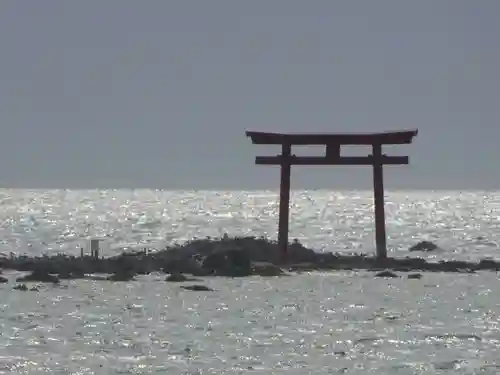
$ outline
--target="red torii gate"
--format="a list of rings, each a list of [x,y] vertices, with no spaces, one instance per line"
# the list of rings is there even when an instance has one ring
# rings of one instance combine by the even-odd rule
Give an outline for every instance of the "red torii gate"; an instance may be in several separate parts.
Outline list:
[[[312,133],[302,134],[290,134],[250,131],[245,132],[247,136],[251,138],[252,144],[263,145],[282,145],[282,155],[272,156],[257,156],[255,161],[256,165],[281,165],[278,241],[283,262],[287,262],[289,221],[290,182],[291,165],[371,165],[373,169],[375,220],[377,258],[384,261],[387,257],[384,200],[383,171],[383,165],[409,165],[409,156],[389,156],[382,154],[382,145],[410,144],[419,131],[417,130],[362,134],[351,133],[343,134],[316,134]],[[296,156],[291,153],[291,146],[316,145],[325,146],[326,150],[325,156]],[[341,147],[349,145],[363,145],[372,146],[372,154],[367,156],[341,156]]]

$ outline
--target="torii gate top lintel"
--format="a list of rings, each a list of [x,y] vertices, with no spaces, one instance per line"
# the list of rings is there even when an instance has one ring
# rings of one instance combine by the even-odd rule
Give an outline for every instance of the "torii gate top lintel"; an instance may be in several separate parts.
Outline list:
[[[282,144],[297,145],[326,145],[330,144],[345,145],[363,145],[384,144],[391,145],[402,144],[408,144],[412,143],[413,138],[418,134],[418,130],[406,130],[404,131],[399,131],[375,133],[282,133],[251,131],[247,131],[246,135],[251,138],[253,144],[268,145],[278,145]]]

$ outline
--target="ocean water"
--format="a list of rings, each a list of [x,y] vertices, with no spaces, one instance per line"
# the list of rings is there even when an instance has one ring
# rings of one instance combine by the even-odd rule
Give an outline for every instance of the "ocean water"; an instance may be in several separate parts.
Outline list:
[[[392,279],[375,279],[370,272],[334,272],[304,274],[284,278],[208,279],[200,281],[216,290],[204,293],[184,291],[177,285],[165,283],[162,275],[141,276],[138,281],[127,283],[81,280],[64,282],[61,286],[41,286],[38,292],[12,291],[14,282],[0,285],[0,374],[389,374],[500,374],[500,299],[498,274],[490,272],[467,274],[423,274],[422,280]],[[272,191],[202,191],[100,190],[84,191],[0,190],[0,252],[6,254],[79,253],[79,248],[88,244],[89,238],[102,238],[105,257],[125,248],[160,248],[171,243],[224,234],[275,237],[277,222],[277,193]],[[500,258],[500,192],[387,192],[386,200],[388,242],[391,255],[405,257],[409,246],[421,240],[432,240],[444,249],[442,253],[422,256],[451,259]],[[372,252],[374,235],[372,193],[363,191],[337,192],[315,190],[292,192],[290,236],[319,251]],[[4,272],[13,281],[17,273]]]

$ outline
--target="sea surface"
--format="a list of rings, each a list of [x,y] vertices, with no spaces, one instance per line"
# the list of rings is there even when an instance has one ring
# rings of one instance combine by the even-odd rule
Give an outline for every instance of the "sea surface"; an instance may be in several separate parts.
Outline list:
[[[500,374],[500,281],[497,273],[452,274],[424,273],[421,280],[395,279],[377,279],[369,272],[337,272],[304,274],[280,278],[255,277],[242,279],[207,278],[198,282],[213,287],[214,292],[190,292],[163,281],[164,275],[152,274],[129,283],[84,280],[66,281],[60,286],[40,286],[39,291],[20,292],[12,289],[17,273],[3,272],[12,282],[0,285],[0,374],[386,374]],[[64,252],[78,254],[80,247],[87,247],[90,238],[102,238],[104,256],[115,254],[125,248],[159,249],[171,244],[208,236],[251,235],[277,238],[277,191],[38,190],[0,190],[0,252],[35,255]],[[422,240],[432,240],[444,249],[440,253],[421,256],[439,259],[463,259],[500,258],[500,192],[402,191],[385,193],[389,252],[393,256],[406,256],[410,245]],[[290,236],[319,251],[372,253],[374,249],[373,199],[370,191],[341,192],[315,190],[292,192]]]

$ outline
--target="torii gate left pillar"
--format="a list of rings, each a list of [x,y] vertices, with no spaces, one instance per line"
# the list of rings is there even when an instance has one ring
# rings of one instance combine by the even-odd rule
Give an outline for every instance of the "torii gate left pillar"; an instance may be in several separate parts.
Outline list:
[[[281,145],[282,149],[281,155],[275,156],[256,156],[256,164],[265,165],[280,165],[281,171],[279,217],[278,242],[280,250],[281,262],[285,264],[288,260],[288,244],[291,165],[372,165],[373,171],[375,226],[375,239],[378,259],[384,261],[387,257],[384,199],[383,165],[404,165],[409,163],[409,158],[405,156],[387,156],[382,153],[382,145],[409,144],[417,134],[417,130],[368,134],[287,134],[260,132],[246,132],[254,144],[266,144]],[[316,157],[297,157],[290,152],[293,145],[320,145],[326,148],[326,156]],[[372,154],[367,156],[348,157],[342,156],[340,151],[342,145],[361,145],[372,146]]]

